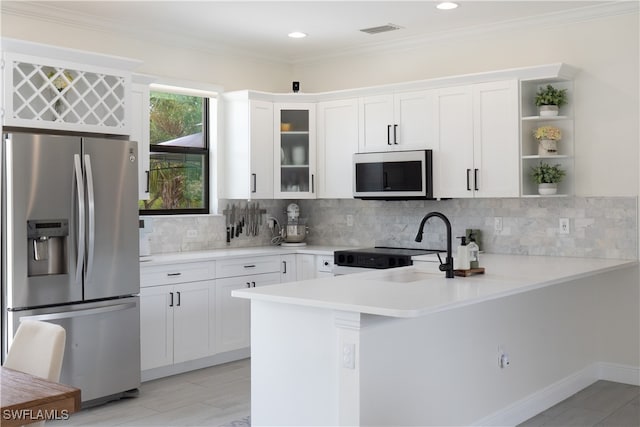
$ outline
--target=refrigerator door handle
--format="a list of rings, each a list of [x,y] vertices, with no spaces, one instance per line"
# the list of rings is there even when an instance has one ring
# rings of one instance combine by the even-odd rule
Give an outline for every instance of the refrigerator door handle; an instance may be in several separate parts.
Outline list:
[[[129,302],[131,303],[126,303],[94,308],[89,309],[73,310],[69,311],[23,317],[22,319],[39,320],[43,321],[60,320],[58,319],[73,318],[83,316],[89,316],[130,309],[136,306],[136,302]]]
[[[84,156],[85,172],[87,187],[87,194],[88,198],[87,202],[88,206],[88,237],[87,241],[88,247],[88,254],[86,275],[87,279],[91,277],[93,265],[95,244],[95,198],[93,182],[93,176],[90,157],[87,153]]]
[[[82,272],[85,247],[85,214],[84,187],[82,175],[82,168],[79,154],[74,154],[74,178],[76,182],[76,188],[78,200],[78,227],[77,250],[77,258],[76,265],[75,282],[77,283],[81,281],[81,276]]]

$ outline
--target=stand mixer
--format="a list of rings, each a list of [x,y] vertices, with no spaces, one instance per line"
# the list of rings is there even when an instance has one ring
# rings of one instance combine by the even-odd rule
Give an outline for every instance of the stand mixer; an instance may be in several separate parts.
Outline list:
[[[306,242],[303,242],[306,237],[308,230],[307,226],[304,223],[305,221],[299,217],[300,213],[299,207],[296,203],[292,203],[287,206],[287,225],[283,228],[281,233],[284,240],[281,246],[305,246]]]

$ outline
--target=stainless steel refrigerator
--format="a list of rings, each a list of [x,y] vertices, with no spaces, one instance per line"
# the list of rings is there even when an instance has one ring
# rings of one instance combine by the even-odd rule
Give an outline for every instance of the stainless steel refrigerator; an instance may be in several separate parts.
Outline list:
[[[66,345],[60,382],[80,388],[84,407],[136,390],[140,383],[139,253],[137,167],[137,143],[128,141],[75,136],[47,135],[12,132],[4,134],[2,149],[2,349],[3,360],[21,319],[38,319],[62,325],[67,333]]]

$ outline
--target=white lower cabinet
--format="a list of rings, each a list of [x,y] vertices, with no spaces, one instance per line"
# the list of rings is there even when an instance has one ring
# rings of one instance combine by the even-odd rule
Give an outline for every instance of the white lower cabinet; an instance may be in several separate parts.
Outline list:
[[[298,254],[297,254],[296,256],[297,278],[298,281],[305,280],[328,277],[332,277],[333,275],[332,271],[334,266],[333,261],[333,255]]]
[[[298,280],[297,275],[296,254],[288,254],[286,255],[281,255],[280,259],[281,263],[280,278],[280,282],[283,283],[290,282]]]
[[[230,296],[233,290],[317,277],[320,271],[329,265],[320,261],[330,258],[309,254],[285,254],[230,258],[213,261],[204,261],[146,266],[141,267],[140,313],[141,321],[141,367],[151,379],[231,360],[246,351],[250,344],[250,301]]]
[[[140,291],[141,343],[141,367],[142,371],[205,357],[216,352],[210,328],[215,307],[210,304],[216,300],[210,296],[215,292],[215,280],[208,279],[191,282],[142,287]],[[159,275],[159,270],[163,270],[169,282],[187,274],[190,268],[198,269],[196,265],[184,264],[179,266],[163,266],[142,272],[142,283],[146,283],[145,274]],[[200,265],[204,263],[192,263]]]
[[[217,352],[224,352],[249,347],[250,343],[250,301],[230,296],[233,290],[280,283],[281,277],[281,256],[275,255],[254,257],[227,259],[218,261],[216,265],[215,329],[216,347]]]
[[[219,279],[216,282],[216,347],[219,352],[229,351],[250,346],[250,301],[245,299],[231,297],[232,290],[268,285],[280,283],[280,272],[273,273],[267,273]]]

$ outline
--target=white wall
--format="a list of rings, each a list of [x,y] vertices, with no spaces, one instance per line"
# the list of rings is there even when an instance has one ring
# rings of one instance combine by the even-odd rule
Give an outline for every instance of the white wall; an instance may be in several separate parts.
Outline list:
[[[215,54],[141,39],[134,39],[130,36],[88,29],[2,13],[1,36],[6,37],[83,50],[137,59],[144,62],[135,72],[177,80],[220,85],[227,91],[247,88],[278,92],[286,92],[290,81],[290,65],[239,57],[228,53]]]
[[[576,100],[575,116],[576,194],[584,196],[638,196],[639,89],[639,14],[632,14],[541,29],[531,28],[430,43],[419,48],[402,50],[381,54],[364,55],[295,66],[293,72],[294,79],[299,80],[307,92],[325,91],[478,72],[559,62],[564,62],[582,69],[575,80]]]

